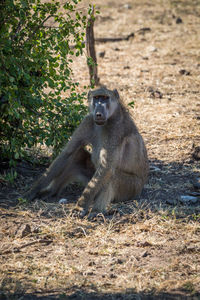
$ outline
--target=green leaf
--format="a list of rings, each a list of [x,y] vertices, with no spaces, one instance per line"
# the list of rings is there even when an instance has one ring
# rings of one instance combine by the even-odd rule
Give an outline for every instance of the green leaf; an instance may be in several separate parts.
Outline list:
[[[76,76],[75,71],[73,75],[69,64],[73,63],[76,56],[82,55],[82,50],[85,46],[82,42],[85,35],[85,28],[88,16],[85,15],[85,11],[77,10],[77,5],[80,1],[79,0],[67,1],[63,6],[58,2],[54,1],[28,0],[19,0],[14,1],[7,1],[5,5],[1,7],[2,24],[0,38],[0,97],[1,101],[0,114],[0,129],[3,129],[3,134],[0,141],[0,150],[2,159],[8,158],[12,167],[17,160],[27,154],[25,150],[28,147],[32,147],[40,143],[48,146],[52,145],[56,153],[59,151],[69,138],[88,110],[80,101],[87,96],[83,93],[81,94],[77,92],[78,83],[73,80]],[[69,47],[73,42],[76,46],[74,50]],[[67,98],[62,97],[62,92],[66,92]],[[89,14],[93,11],[90,5],[88,9]],[[57,27],[52,29],[52,24]],[[90,63],[93,63],[90,58]],[[14,172],[11,177],[15,175]]]
[[[135,102],[133,101],[131,102],[129,102],[128,105],[133,108],[134,108],[135,104]]]

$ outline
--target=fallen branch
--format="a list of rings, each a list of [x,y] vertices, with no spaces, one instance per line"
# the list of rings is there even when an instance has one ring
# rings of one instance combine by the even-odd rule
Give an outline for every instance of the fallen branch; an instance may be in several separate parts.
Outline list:
[[[106,38],[107,37],[103,38],[95,38],[94,41],[96,43],[100,43],[115,42],[123,41],[123,40],[127,41],[131,38],[135,36],[135,34],[134,33],[130,33],[129,35],[123,37],[109,38],[110,37]],[[72,45],[71,44],[70,49],[72,49],[76,48],[76,45]],[[82,41],[82,45],[86,44],[87,42],[84,41],[83,43]]]
[[[128,35],[124,37],[108,38],[97,38],[96,37],[95,42],[101,43],[112,42],[116,42],[123,41],[123,40],[127,41],[131,38],[135,36],[135,35],[133,32]]]
[[[40,240],[33,241],[18,247],[12,248],[14,249],[7,250],[5,251],[0,253],[0,255],[3,255],[13,253],[18,252],[22,249],[27,247],[30,246],[35,245],[33,244],[43,243],[47,245],[48,245],[54,241],[52,240],[38,239]]]

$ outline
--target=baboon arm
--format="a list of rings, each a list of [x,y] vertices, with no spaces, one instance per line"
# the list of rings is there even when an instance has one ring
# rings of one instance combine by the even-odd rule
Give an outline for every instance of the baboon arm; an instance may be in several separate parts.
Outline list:
[[[60,160],[66,159],[71,155],[73,154],[82,147],[92,142],[93,128],[93,124],[92,119],[90,115],[86,116],[78,127],[74,132],[71,138],[64,149],[63,150],[56,160],[53,162],[52,166],[52,168],[55,161]]]
[[[140,174],[138,170],[140,165],[140,159],[137,154],[137,151],[135,151],[136,144],[138,143],[132,135],[125,138],[117,145],[113,143],[112,147],[106,151],[103,147],[101,150],[99,156],[99,165],[93,177],[84,190],[80,198],[79,197],[78,205],[85,208],[86,212],[89,207],[101,191],[112,179],[112,175],[117,176],[115,171],[122,172],[131,176],[135,176],[135,174]]]
[[[89,207],[93,202],[95,198],[103,187],[109,182],[112,175],[112,171],[110,167],[108,167],[112,164],[108,163],[106,165],[100,164],[96,171],[94,175],[85,188],[81,196],[78,201],[78,205],[85,208],[86,212],[87,211]]]
[[[75,131],[71,139],[67,144],[66,146],[57,158],[55,159],[47,170],[39,179],[33,186],[25,195],[28,199],[33,200],[41,191],[46,189],[52,181],[53,180],[59,176],[64,170],[69,163],[69,159],[82,147],[86,145],[91,142],[93,129],[92,119],[90,115],[87,115],[77,129]]]

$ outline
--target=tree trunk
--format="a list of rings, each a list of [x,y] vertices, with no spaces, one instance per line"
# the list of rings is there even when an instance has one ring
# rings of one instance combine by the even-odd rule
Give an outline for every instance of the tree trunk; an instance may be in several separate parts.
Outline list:
[[[93,30],[94,24],[94,9],[93,7],[93,12],[91,17],[88,21],[86,29],[86,42],[87,58],[87,62],[89,70],[90,78],[90,82],[91,86],[98,86],[99,82],[98,74],[97,69],[97,61],[95,48],[94,29]]]

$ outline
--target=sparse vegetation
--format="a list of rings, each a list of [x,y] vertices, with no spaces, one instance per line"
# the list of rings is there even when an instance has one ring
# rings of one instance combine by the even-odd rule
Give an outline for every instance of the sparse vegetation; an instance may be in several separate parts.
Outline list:
[[[0,26],[0,131],[1,136],[0,147],[1,161],[9,159],[11,167],[19,159],[24,157],[28,153],[24,150],[40,144],[53,147],[54,155],[56,155],[86,113],[86,108],[83,103],[85,92],[77,93],[78,81],[72,79],[72,70],[70,66],[74,58],[82,54],[84,46],[84,40],[87,17],[92,12],[90,7],[83,12],[77,9],[78,0],[62,3],[54,1],[27,0],[1,1],[0,8],[1,17]],[[69,47],[73,45],[73,50]]]

